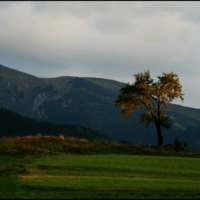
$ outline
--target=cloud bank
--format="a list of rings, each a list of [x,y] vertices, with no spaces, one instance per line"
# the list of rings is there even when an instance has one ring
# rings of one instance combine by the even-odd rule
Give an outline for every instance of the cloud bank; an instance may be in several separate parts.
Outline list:
[[[0,2],[0,63],[6,66],[40,77],[74,76],[87,77],[98,77],[116,80],[123,82],[134,82],[133,74],[150,70],[153,77],[160,75],[164,72],[169,73],[172,71],[178,74],[185,94],[185,103],[181,104],[181,101],[173,101],[178,104],[186,106],[200,108],[199,102],[200,100],[199,89],[200,81],[199,77],[200,71],[199,62],[200,64],[200,15],[199,11],[200,7],[200,2],[87,2],[25,2]]]

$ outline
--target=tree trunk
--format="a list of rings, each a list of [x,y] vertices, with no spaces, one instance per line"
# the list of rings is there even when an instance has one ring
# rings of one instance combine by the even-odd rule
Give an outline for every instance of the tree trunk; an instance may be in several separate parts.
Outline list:
[[[158,139],[158,146],[164,145],[163,144],[163,138],[161,134],[161,128],[160,124],[156,124],[157,131]]]

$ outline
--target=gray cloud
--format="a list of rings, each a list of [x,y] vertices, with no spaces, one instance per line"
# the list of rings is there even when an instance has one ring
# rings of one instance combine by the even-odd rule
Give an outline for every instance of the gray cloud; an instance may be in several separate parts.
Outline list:
[[[168,73],[172,71],[178,74],[186,94],[184,106],[199,107],[200,96],[198,93],[198,89],[200,69],[199,65],[200,61],[200,37],[199,15],[200,2],[87,2],[25,2],[0,2],[0,63],[9,67],[17,69],[40,77],[73,76],[87,76],[107,78],[125,82],[134,82],[133,74],[150,70],[153,77],[160,75],[164,72]],[[192,99],[189,96],[194,95]]]

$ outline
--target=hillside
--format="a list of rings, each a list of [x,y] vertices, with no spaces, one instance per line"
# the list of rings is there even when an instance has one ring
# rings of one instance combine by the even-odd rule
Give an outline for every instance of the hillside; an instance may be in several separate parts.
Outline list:
[[[0,94],[2,98],[0,100],[0,106],[10,109],[22,115],[45,121],[61,124],[75,124],[84,126],[100,132],[114,139],[128,140],[133,143],[150,144],[157,145],[156,128],[152,125],[147,128],[141,124],[139,124],[139,115],[144,111],[134,111],[130,117],[122,120],[121,115],[121,108],[116,108],[114,103],[118,96],[120,88],[126,84],[117,81],[99,78],[82,78],[66,76],[54,78],[39,78],[0,65]],[[171,143],[174,141],[174,137],[177,136],[187,141],[190,148],[200,149],[199,137],[200,117],[200,110],[173,104],[170,104],[166,112],[171,118],[173,126],[170,130],[163,130],[164,143]],[[195,138],[191,138],[191,131],[195,130]]]
[[[56,136],[63,135],[66,137],[84,138],[89,140],[90,141],[96,140],[101,141],[112,141],[110,140],[112,139],[107,136],[99,134],[99,132],[98,131],[94,131],[88,128],[77,125],[66,124],[64,125],[59,124],[55,124],[48,122],[40,121],[32,118],[21,116],[20,114],[13,112],[15,111],[8,110],[4,108],[0,108],[0,137],[14,137],[18,136],[20,137],[30,135],[34,136],[40,134],[38,135],[43,135]]]

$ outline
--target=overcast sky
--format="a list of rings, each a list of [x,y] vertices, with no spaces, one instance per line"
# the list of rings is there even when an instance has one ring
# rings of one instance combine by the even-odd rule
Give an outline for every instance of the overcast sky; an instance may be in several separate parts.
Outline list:
[[[75,2],[71,1],[67,2],[35,2],[23,1],[21,2],[0,2],[0,64],[39,77],[55,77],[64,76],[95,77],[111,79],[126,83],[128,82],[133,83],[134,79],[133,74],[139,73],[149,70],[153,78],[162,74],[163,72],[168,73],[173,72],[179,75],[180,83],[182,84],[185,95],[184,103],[177,99],[173,103],[196,108],[200,108],[200,2],[131,2]]]

